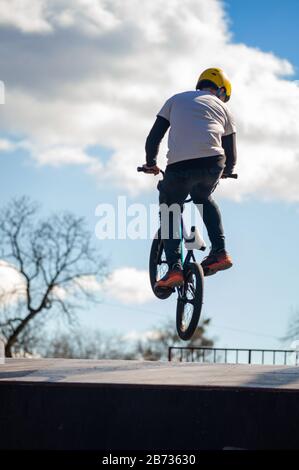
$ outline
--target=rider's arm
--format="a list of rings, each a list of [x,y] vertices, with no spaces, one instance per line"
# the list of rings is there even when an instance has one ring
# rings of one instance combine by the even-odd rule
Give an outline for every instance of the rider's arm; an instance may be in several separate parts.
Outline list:
[[[235,123],[234,118],[229,109],[226,106],[226,116],[224,128],[224,133],[222,137],[222,146],[224,150],[226,158],[224,173],[229,174],[233,173],[234,166],[235,166],[237,161],[236,138],[236,127]]]
[[[163,117],[158,115],[156,120],[146,140],[145,150],[146,152],[146,162],[148,167],[155,166],[157,162],[156,162],[159,149],[159,145],[163,138],[170,125],[169,121]]]
[[[231,133],[233,134],[223,136],[222,139],[222,146],[224,150],[226,158],[225,168],[224,172],[228,174],[232,173],[237,161],[236,137],[236,133]]]

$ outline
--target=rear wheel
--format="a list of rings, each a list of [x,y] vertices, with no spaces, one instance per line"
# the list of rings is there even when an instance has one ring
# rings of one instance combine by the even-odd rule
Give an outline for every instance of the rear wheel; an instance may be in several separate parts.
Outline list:
[[[201,265],[197,263],[189,263],[184,270],[185,283],[179,290],[179,296],[177,301],[176,320],[177,330],[179,337],[183,340],[189,340],[197,328],[201,312],[203,300],[203,287],[204,277]]]
[[[160,235],[160,229],[153,240],[151,249],[150,253],[149,264],[149,269],[150,281],[153,293],[160,299],[165,299],[169,297],[172,293],[172,289],[160,289],[158,290],[154,288],[156,282],[162,278],[168,271],[168,266],[163,246],[163,242]]]

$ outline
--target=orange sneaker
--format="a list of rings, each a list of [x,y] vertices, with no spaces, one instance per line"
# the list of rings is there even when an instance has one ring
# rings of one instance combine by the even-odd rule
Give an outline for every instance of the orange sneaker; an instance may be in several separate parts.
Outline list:
[[[207,276],[215,274],[216,272],[228,269],[232,267],[233,263],[231,258],[225,250],[221,250],[223,251],[215,252],[211,251],[209,255],[202,261],[201,265],[203,269],[205,277],[206,276]]]
[[[156,282],[155,287],[156,288],[158,289],[163,288],[172,288],[180,286],[184,284],[184,280],[183,271],[181,270],[175,269],[177,270],[169,270],[163,278]]]

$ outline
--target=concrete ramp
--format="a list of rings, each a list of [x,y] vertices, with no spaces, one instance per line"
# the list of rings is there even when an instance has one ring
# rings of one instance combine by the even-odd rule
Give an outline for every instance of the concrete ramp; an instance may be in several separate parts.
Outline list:
[[[0,366],[0,449],[119,450],[170,450],[174,451],[234,448],[249,449],[299,449],[299,367],[209,364],[130,361],[108,361],[49,359],[10,359]]]

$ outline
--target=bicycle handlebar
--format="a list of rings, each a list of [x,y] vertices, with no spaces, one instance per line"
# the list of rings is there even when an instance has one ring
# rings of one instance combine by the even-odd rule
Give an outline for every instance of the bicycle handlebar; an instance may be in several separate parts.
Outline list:
[[[233,178],[231,179],[236,179],[238,178],[238,174],[236,173],[231,173],[233,174],[226,175],[222,175],[222,179]],[[150,173],[143,167],[139,167],[141,166],[137,167],[137,172]],[[160,173],[161,171],[162,175],[164,175],[164,171],[160,169]]]

